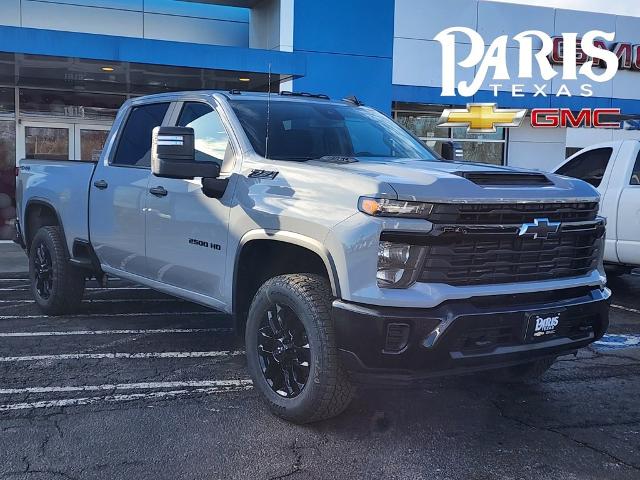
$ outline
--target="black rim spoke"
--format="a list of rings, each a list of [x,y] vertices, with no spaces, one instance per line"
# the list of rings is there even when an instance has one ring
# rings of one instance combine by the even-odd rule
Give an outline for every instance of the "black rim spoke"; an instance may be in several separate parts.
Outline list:
[[[42,243],[37,246],[33,260],[34,280],[36,292],[39,297],[46,300],[50,297],[53,287],[52,262],[51,256],[45,244]]]
[[[310,347],[304,326],[293,310],[285,305],[273,303],[266,311],[258,332],[258,351],[261,370],[271,389],[279,395],[288,398],[292,398],[298,395],[304,388],[309,377],[311,361]]]

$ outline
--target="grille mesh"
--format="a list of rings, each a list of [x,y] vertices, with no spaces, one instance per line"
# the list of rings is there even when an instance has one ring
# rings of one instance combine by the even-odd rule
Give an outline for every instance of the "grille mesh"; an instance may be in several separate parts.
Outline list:
[[[466,235],[458,236],[453,235],[448,239],[446,234],[440,236],[437,243],[426,246],[426,255],[419,281],[431,283],[442,283],[459,286],[534,281],[585,275],[596,268],[602,246],[603,230],[594,228],[589,230],[563,231],[546,239],[523,238],[513,234]]]
[[[432,222],[438,224],[446,223],[450,224],[473,225],[483,224],[488,225],[513,224],[520,224],[530,222],[535,218],[545,218],[555,222],[571,222],[592,221],[596,219],[598,208],[598,202],[578,202],[576,203],[534,203],[512,204],[436,204],[428,218]]]

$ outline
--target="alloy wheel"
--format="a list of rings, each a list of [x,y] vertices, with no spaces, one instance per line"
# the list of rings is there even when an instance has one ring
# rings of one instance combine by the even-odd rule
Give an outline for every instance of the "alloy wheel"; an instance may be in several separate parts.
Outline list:
[[[53,271],[51,255],[48,248],[44,243],[40,243],[37,247],[34,257],[35,288],[38,296],[44,300],[47,300],[51,295],[53,287]]]
[[[260,366],[265,379],[273,391],[284,398],[294,398],[302,392],[309,378],[311,359],[311,353],[308,337],[303,324],[291,308],[277,303],[272,303],[266,312],[259,329],[257,346]]]

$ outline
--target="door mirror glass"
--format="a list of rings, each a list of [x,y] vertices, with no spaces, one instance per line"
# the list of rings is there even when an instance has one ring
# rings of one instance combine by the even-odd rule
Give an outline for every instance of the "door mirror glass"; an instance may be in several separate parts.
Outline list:
[[[153,174],[159,177],[183,179],[192,179],[196,177],[211,178],[218,178],[220,171],[220,167],[217,163],[196,161],[195,157],[194,136],[194,129],[186,127],[157,127],[153,129],[152,138],[151,165]]]

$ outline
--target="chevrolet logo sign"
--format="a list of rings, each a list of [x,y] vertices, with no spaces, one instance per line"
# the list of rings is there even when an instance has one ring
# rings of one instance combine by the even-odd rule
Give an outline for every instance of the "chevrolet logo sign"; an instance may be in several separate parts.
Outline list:
[[[546,218],[536,218],[533,223],[526,223],[521,226],[519,232],[519,236],[533,236],[534,239],[548,239],[549,235],[557,233],[560,228],[560,222],[551,222]]]
[[[438,125],[440,127],[468,127],[466,132],[473,133],[496,133],[496,127],[519,127],[527,111],[526,109],[497,109],[495,103],[477,103],[475,104],[468,104],[466,109],[445,109],[440,118]]]

